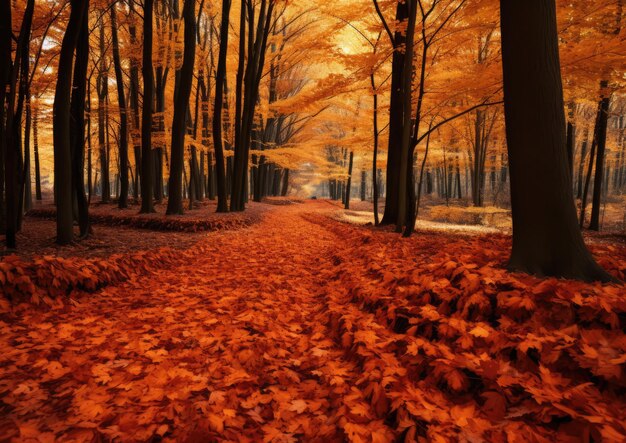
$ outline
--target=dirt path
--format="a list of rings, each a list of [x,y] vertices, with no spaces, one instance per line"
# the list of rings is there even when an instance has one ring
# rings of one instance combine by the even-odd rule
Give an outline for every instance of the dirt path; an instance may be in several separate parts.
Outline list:
[[[192,260],[182,258],[179,266],[99,291],[70,311],[30,312],[9,325],[0,323],[0,442],[14,437],[21,441],[30,437],[40,441],[66,440],[87,441],[117,439],[122,441],[160,439],[183,441],[341,441],[355,432],[371,414],[361,391],[352,388],[361,375],[359,367],[330,338],[326,300],[328,280],[323,275],[334,267],[332,254],[342,239],[302,216],[305,212],[329,207],[323,204],[297,205],[270,212],[262,223],[244,231],[208,234],[203,250]],[[394,437],[382,422],[366,420],[380,442]]]

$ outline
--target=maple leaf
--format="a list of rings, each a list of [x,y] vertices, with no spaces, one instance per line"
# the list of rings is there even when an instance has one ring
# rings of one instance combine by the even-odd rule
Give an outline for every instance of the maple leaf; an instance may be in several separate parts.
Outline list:
[[[298,414],[302,414],[307,408],[307,403],[305,400],[297,399],[292,401],[289,410],[297,412]]]

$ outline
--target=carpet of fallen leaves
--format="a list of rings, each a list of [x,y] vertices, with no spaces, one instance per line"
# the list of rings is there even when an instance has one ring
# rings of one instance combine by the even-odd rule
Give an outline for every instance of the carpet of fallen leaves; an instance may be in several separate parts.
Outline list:
[[[626,436],[626,300],[624,287],[535,278],[503,271],[510,240],[506,236],[470,237],[422,233],[407,241],[391,233],[339,223],[322,214],[335,209],[322,202],[288,206],[266,213],[262,222],[243,231],[210,233],[201,242],[168,260],[167,267],[129,275],[126,281],[102,289],[62,308],[44,309],[3,305],[0,314],[0,440],[35,441],[167,440],[172,441],[374,441],[623,441]],[[594,245],[595,256],[618,278],[626,275],[626,247],[607,244]]]

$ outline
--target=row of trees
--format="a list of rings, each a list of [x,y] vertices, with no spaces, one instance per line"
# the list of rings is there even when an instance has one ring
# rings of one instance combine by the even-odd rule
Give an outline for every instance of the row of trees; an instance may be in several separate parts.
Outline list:
[[[414,230],[419,190],[428,186],[433,177],[425,166],[432,143],[443,152],[443,169],[439,173],[439,187],[449,199],[451,193],[461,194],[461,169],[455,160],[446,159],[446,146],[468,146],[465,172],[474,206],[483,206],[489,150],[492,157],[490,164],[493,181],[510,182],[514,229],[514,245],[510,268],[540,274],[607,280],[609,276],[597,266],[584,246],[578,220],[584,220],[585,194],[593,189],[594,201],[589,227],[597,229],[602,196],[611,181],[619,192],[622,172],[623,133],[620,114],[612,115],[611,109],[620,110],[621,66],[614,56],[622,46],[621,29],[622,1],[593,6],[564,3],[558,9],[568,24],[558,33],[555,1],[534,2],[530,5],[509,6],[510,2],[501,2],[501,17],[477,23],[498,9],[486,2],[454,1],[434,1],[374,2],[373,6],[380,24],[379,29],[367,19],[344,20],[366,43],[359,57],[370,51],[368,70],[360,68],[354,73],[365,85],[368,75],[372,86],[374,127],[377,127],[379,88],[375,79],[388,77],[390,85],[385,211],[381,223],[393,225],[407,237]],[[596,119],[586,144],[607,147],[608,126],[613,126],[615,138],[612,176],[605,172],[606,157],[601,148],[584,154],[584,143],[576,140],[576,123],[586,126],[580,112],[573,112],[565,119],[558,39],[573,39],[564,52],[568,64],[583,57],[593,60],[588,65],[602,68],[595,76],[570,70],[566,80],[566,90],[573,108],[584,109],[593,93],[582,88],[602,78]],[[331,196],[349,202],[351,169],[345,150],[328,144],[328,160],[345,170],[342,181],[331,176],[328,187]],[[469,53],[476,55],[471,80],[475,85],[448,82],[452,68],[447,60],[458,62]],[[504,128],[500,105],[504,101],[508,155],[505,160],[496,150],[505,140],[497,138],[498,131]],[[469,29],[478,36],[478,51],[470,51],[453,36],[467,34]],[[376,37],[381,27],[392,48],[391,56],[375,57],[380,47]],[[591,40],[598,46],[598,31],[613,30],[601,45],[606,52],[588,49]],[[573,169],[576,156],[586,171],[587,179],[575,181]],[[581,210],[577,214],[573,190],[581,182],[583,191]],[[375,159],[370,177],[375,196],[378,185],[378,165]],[[498,81],[493,68],[504,72],[504,95]],[[500,51],[493,47],[499,30],[503,41]],[[444,86],[461,85],[456,93]],[[415,155],[420,144],[423,148],[421,159]],[[388,58],[392,60],[389,72],[384,67]],[[374,129],[375,147],[380,132]],[[510,175],[501,167],[508,163]],[[533,30],[527,36],[523,29]],[[450,38],[454,45],[444,44]]]
[[[54,179],[59,244],[73,241],[73,223],[78,222],[81,236],[90,234],[88,205],[99,175],[102,201],[110,201],[112,169],[119,208],[127,207],[130,194],[141,201],[141,212],[149,214],[167,193],[167,214],[182,214],[184,196],[192,203],[207,196],[218,198],[218,211],[243,211],[250,195],[259,202],[267,194],[285,194],[294,176],[289,169],[325,171],[329,192],[349,205],[356,165],[361,165],[361,197],[365,197],[368,179],[375,203],[385,191],[385,210],[381,221],[407,236],[413,232],[421,192],[439,191],[446,199],[470,195],[474,205],[482,206],[488,181],[494,194],[510,181],[514,223],[518,234],[521,200],[513,152],[519,140],[511,140],[510,107],[530,98],[507,93],[506,52],[498,37],[506,28],[495,1],[453,0],[362,1],[340,1],[314,8],[305,2],[273,0],[206,1],[145,0],[141,5],[132,0],[69,0],[59,5],[28,0],[16,0],[0,18],[2,77],[7,87],[2,89],[2,174],[4,189],[0,192],[8,245],[12,246],[30,195],[30,136],[33,123],[30,87],[42,109],[53,94]],[[616,190],[626,181],[624,143],[619,91],[621,80],[618,61],[622,39],[622,0],[599,4],[595,2],[540,2],[542,10],[525,10],[529,18],[560,12],[560,38],[566,63],[565,88],[568,117],[564,124],[567,177],[559,182],[561,196],[580,188],[581,209],[575,218],[582,224],[589,201],[591,227],[597,227],[602,191],[611,182]],[[36,188],[40,190],[39,152],[35,148]],[[594,107],[594,125],[586,124],[589,106]],[[555,89],[563,88],[544,79],[534,79]],[[543,108],[544,90],[534,106]],[[96,96],[97,114],[92,112],[92,94]],[[554,273],[547,264],[535,271]],[[92,156],[92,131],[98,143]],[[386,141],[388,152],[377,152]],[[96,155],[100,167],[93,173]],[[542,169],[528,164],[526,171]],[[109,94],[114,82],[117,94]],[[532,23],[542,29],[547,23]]]
[[[182,214],[184,196],[192,202],[208,197],[218,199],[218,212],[243,211],[250,194],[258,201],[266,195],[285,195],[289,185],[289,170],[261,152],[286,146],[308,120],[293,110],[276,112],[266,109],[274,102],[288,98],[301,90],[306,80],[293,62],[290,44],[302,35],[305,24],[300,16],[288,16],[287,2],[272,0],[212,3],[200,1],[157,0],[142,2],[116,0],[68,1],[58,5],[30,0],[22,4],[3,4],[2,29],[3,82],[1,128],[4,143],[0,164],[2,175],[1,210],[9,247],[15,247],[15,233],[21,228],[21,218],[30,200],[30,162],[31,84],[35,79],[40,108],[53,97],[54,196],[57,209],[57,241],[63,245],[73,240],[73,223],[78,222],[81,237],[90,234],[88,205],[97,189],[103,202],[110,202],[113,182],[119,208],[127,208],[130,196],[141,197],[141,213],[151,213],[167,194],[167,214]],[[39,153],[35,150],[37,200],[42,198]],[[238,13],[238,32],[233,31],[233,14]],[[235,35],[237,42],[229,46],[229,35]],[[227,83],[231,73],[235,80],[234,88]],[[20,24],[17,42],[14,36],[16,23]],[[98,112],[91,112],[94,94]],[[115,83],[117,95],[111,94],[110,85]],[[163,184],[167,168],[167,187]]]

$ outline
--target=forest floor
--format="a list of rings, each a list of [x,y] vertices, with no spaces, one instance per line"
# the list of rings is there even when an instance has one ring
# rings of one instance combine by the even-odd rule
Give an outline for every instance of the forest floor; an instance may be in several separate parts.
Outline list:
[[[13,301],[0,300],[0,441],[160,441],[393,441],[401,437],[410,442],[422,437],[432,441],[572,441],[591,436],[596,441],[622,441],[626,436],[626,300],[623,286],[588,284],[507,273],[504,268],[511,238],[501,234],[474,236],[421,232],[407,240],[390,232],[336,221],[336,206],[320,201],[258,210],[259,219],[242,229],[201,233],[158,233],[130,228],[126,237],[154,235],[158,251],[144,238],[133,253],[107,255],[57,254],[41,258],[30,253],[0,261],[0,282]],[[626,245],[594,240],[591,247],[601,264],[618,278],[626,277]],[[115,237],[115,228],[95,227],[105,243]],[[182,236],[159,243],[161,236]]]

